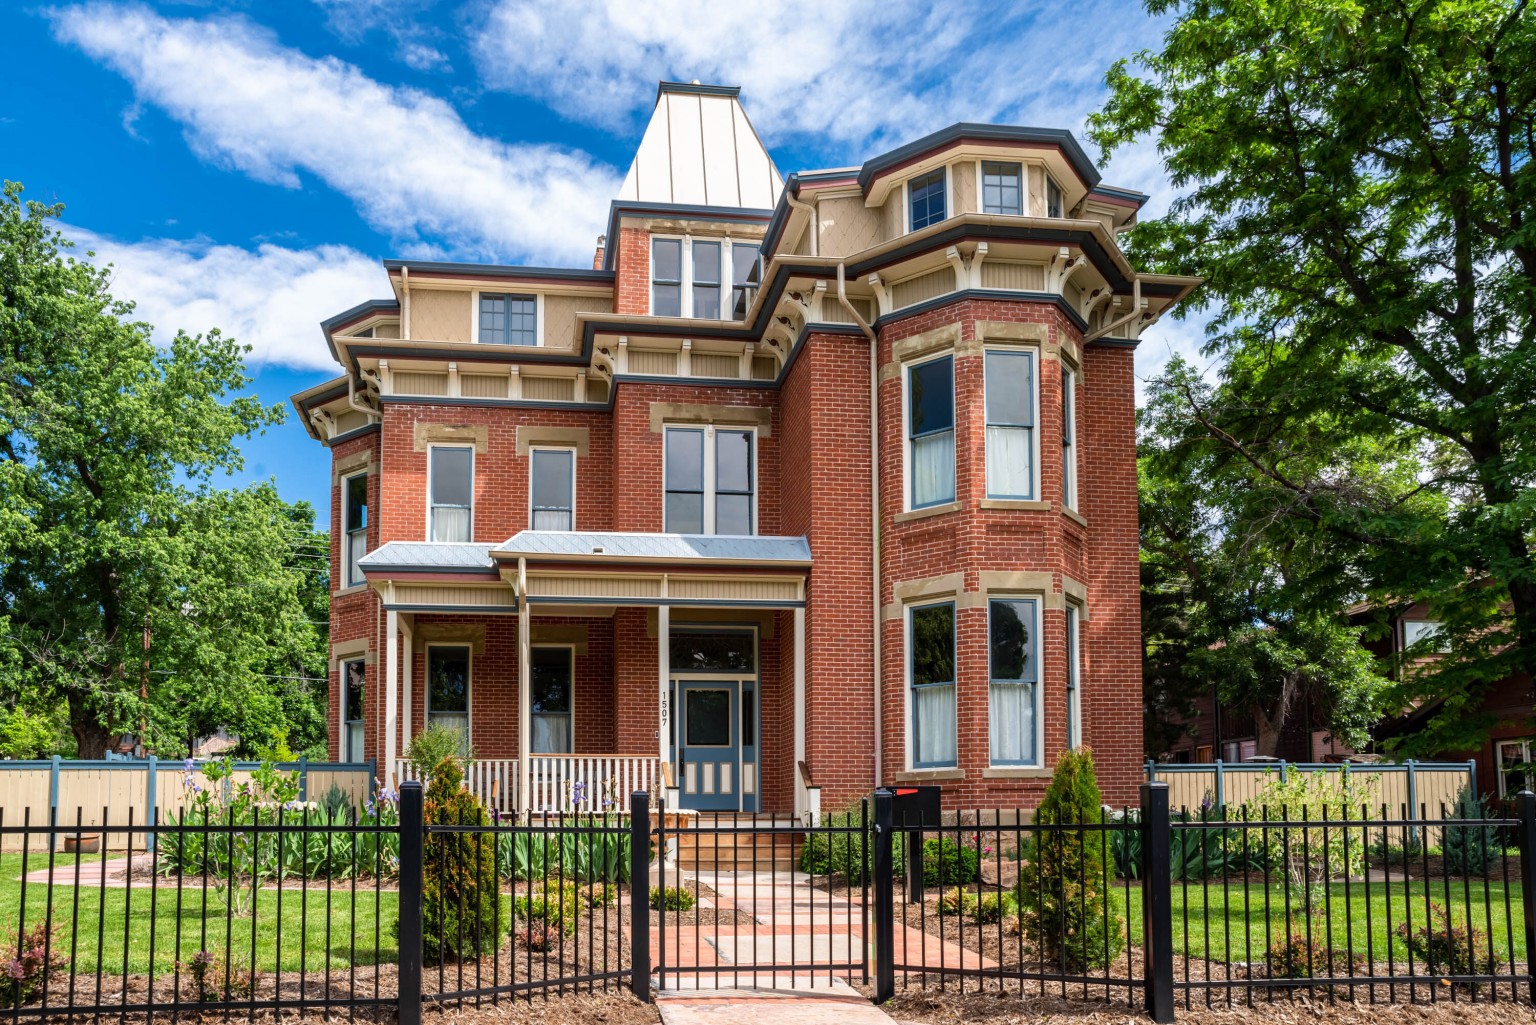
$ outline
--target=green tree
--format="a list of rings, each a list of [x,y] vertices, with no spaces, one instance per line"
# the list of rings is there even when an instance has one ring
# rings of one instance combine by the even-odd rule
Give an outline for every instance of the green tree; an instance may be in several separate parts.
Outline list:
[[[203,337],[181,333],[164,349],[153,344],[149,325],[132,321],[133,305],[110,296],[110,271],[68,256],[69,243],[50,223],[62,208],[22,201],[20,184],[6,182],[0,202],[0,621],[0,697],[64,706],[80,757],[100,757],[114,734],[133,731],[163,753],[183,751],[190,739],[221,726],[262,739],[289,732],[288,713],[272,688],[272,676],[318,676],[319,616],[293,555],[313,545],[314,532],[268,483],[239,489],[217,489],[213,480],[242,466],[237,441],[282,420],[282,410],[245,395],[244,348],[214,331]],[[302,672],[272,673],[273,666],[302,667]]]
[[[1358,568],[1370,596],[1382,601],[1426,599],[1451,638],[1451,652],[1428,671],[1403,674],[1393,703],[1439,702],[1418,750],[1474,744],[1491,724],[1476,712],[1490,682],[1536,668],[1536,237],[1536,20],[1526,0],[1441,0],[1395,5],[1283,0],[1273,3],[1146,0],[1150,14],[1174,17],[1161,49],[1112,68],[1108,104],[1091,119],[1091,133],[1106,154],[1150,136],[1181,196],[1167,216],[1138,225],[1128,244],[1137,263],[1154,269],[1199,275],[1207,282],[1190,309],[1210,308],[1207,355],[1217,358],[1218,387],[1163,410],[1188,443],[1219,453],[1212,468],[1254,485],[1250,536],[1316,534],[1335,547],[1334,562]]]

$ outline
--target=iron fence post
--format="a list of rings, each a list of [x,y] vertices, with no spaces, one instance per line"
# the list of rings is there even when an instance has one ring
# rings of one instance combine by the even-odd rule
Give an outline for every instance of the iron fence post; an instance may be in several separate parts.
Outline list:
[[[644,1003],[651,1003],[650,986],[651,964],[648,885],[650,858],[650,833],[649,794],[645,791],[636,791],[631,794],[630,811],[630,830],[631,976],[630,987],[633,994]],[[658,851],[658,859],[663,853]]]
[[[1168,785],[1154,782],[1140,785],[1141,824],[1144,858],[1143,888],[1145,1007],[1155,1023],[1170,1023],[1174,1021],[1171,881],[1171,834]]]
[[[420,1025],[423,957],[422,943],[423,864],[424,858],[424,793],[420,781],[408,781],[400,787],[399,814],[400,847],[399,910],[398,1012],[399,1025]]]
[[[1530,896],[1536,893],[1536,795],[1528,789],[1521,789],[1516,799],[1519,822],[1520,874],[1523,896],[1523,919],[1527,957],[1528,1000],[1536,1004],[1536,956],[1531,953],[1536,950],[1536,900]]]
[[[893,792],[881,787],[875,791],[875,846],[873,864],[874,910],[875,1003],[884,1003],[894,997],[894,878],[893,853],[894,815]]]

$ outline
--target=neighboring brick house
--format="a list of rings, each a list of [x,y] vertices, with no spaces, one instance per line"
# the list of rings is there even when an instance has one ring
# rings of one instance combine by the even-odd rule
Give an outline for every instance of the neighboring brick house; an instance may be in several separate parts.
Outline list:
[[[1107,186],[1068,131],[960,124],[849,168],[780,177],[730,87],[665,84],[590,269],[384,261],[392,296],[344,311],[322,326],[344,375],[293,397],[303,423],[333,454],[332,756],[375,759],[396,779],[407,739],[429,721],[466,731],[478,756],[475,784],[525,808],[569,807],[575,782],[594,800],[669,776],[683,807],[786,813],[846,805],[882,781],[935,780],[951,805],[1033,805],[1062,749],[1082,742],[1096,749],[1107,799],[1130,800],[1142,760],[1133,359],[1138,333],[1194,288],[1194,280],[1136,273],[1115,242],[1147,197]]]

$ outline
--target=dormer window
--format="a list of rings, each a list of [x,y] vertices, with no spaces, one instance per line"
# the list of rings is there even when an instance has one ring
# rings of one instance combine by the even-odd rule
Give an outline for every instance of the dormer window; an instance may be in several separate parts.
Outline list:
[[[479,298],[479,318],[478,341],[483,344],[534,346],[538,345],[537,324],[537,298],[532,295],[520,295],[480,293]]]
[[[983,212],[987,214],[1021,216],[1023,212],[1022,167],[1019,163],[1010,163],[986,161],[981,164]]]
[[[1046,179],[1046,212],[1048,217],[1055,218],[1060,218],[1064,216],[1064,209],[1063,194],[1061,188],[1048,173]]]
[[[946,172],[943,167],[931,172],[909,180],[907,187],[908,193],[909,231],[915,231],[946,219]]]
[[[713,320],[743,318],[758,283],[759,248],[757,243],[722,238],[658,237],[651,238],[651,315]],[[722,300],[728,294],[729,307],[723,309]],[[729,287],[723,273],[730,267]]]

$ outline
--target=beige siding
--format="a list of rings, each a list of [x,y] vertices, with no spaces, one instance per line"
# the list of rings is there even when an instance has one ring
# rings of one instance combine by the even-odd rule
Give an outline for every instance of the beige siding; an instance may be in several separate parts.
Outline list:
[[[504,375],[474,374],[461,374],[459,379],[461,395],[466,397],[489,398],[506,398],[508,389],[508,377]]]
[[[966,161],[949,166],[949,177],[951,208],[946,212],[951,216],[958,214],[978,212],[980,208],[977,195],[977,164],[973,161]]]
[[[1046,216],[1045,189],[1045,172],[1043,168],[1037,165],[1032,165],[1028,169],[1029,196],[1026,213],[1031,216]]]
[[[981,270],[982,287],[989,289],[1028,291],[1042,291],[1044,287],[1044,266],[1039,264],[992,261],[984,261]]]
[[[756,380],[773,380],[777,374],[778,363],[774,357],[754,356],[752,360],[751,373],[752,378]]]
[[[840,257],[860,252],[881,242],[881,211],[866,207],[860,197],[847,197],[820,201],[817,208],[819,231],[819,255]]]
[[[819,321],[825,323],[848,324],[855,323],[854,318],[840,300],[833,296],[822,296]],[[864,298],[850,297],[850,301],[863,318],[866,323],[871,323],[875,318],[872,301]]]
[[[884,239],[888,241],[901,236],[904,232],[904,205],[906,201],[905,185],[898,185],[891,190],[881,210],[883,222]]]
[[[678,366],[678,354],[673,351],[636,349],[631,348],[628,353],[628,371],[635,374],[676,375]]]
[[[392,376],[394,393],[402,395],[447,396],[448,377],[446,374],[400,371],[396,371]]]
[[[531,400],[554,401],[570,401],[574,399],[575,381],[570,378],[532,377],[524,375],[522,379],[522,398]]]
[[[573,349],[577,347],[576,316],[578,312],[594,312],[605,313],[612,312],[612,300],[605,298],[562,296],[546,296],[544,300],[544,323],[543,344],[547,347],[554,348]]]
[[[412,287],[410,292],[411,334],[413,339],[455,342],[471,342],[471,293],[466,292]]]
[[[694,352],[690,360],[692,376],[700,377],[733,379],[740,377],[740,362],[738,356],[727,354],[701,353]]]
[[[945,267],[896,284],[891,289],[893,307],[899,309],[943,295],[954,290],[954,273],[952,268]]]
[[[397,339],[400,337],[400,328],[398,323],[383,323],[376,326],[374,330],[374,338]]]

